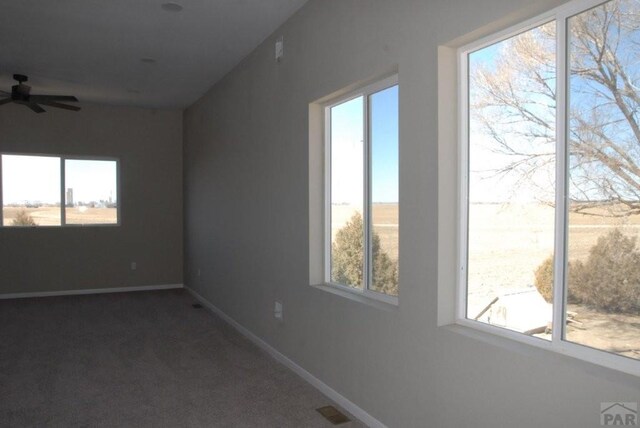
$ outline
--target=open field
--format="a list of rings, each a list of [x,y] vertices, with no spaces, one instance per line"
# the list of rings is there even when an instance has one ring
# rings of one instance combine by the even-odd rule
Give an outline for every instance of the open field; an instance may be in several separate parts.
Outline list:
[[[469,265],[469,292],[495,296],[496,291],[510,288],[519,289],[533,285],[535,269],[554,252],[554,208],[539,204],[472,204],[470,208]],[[569,249],[569,260],[583,260],[587,258],[591,247],[597,243],[597,239],[617,227],[628,236],[640,236],[640,215],[624,218],[607,218],[571,213],[569,219],[568,245]]]
[[[66,224],[113,224],[117,222],[117,208],[96,208],[75,207],[71,208],[66,208]],[[33,218],[37,225],[42,226],[59,226],[61,223],[59,207],[41,207],[37,208],[15,207],[3,207],[3,225],[10,226],[20,210],[24,210]]]
[[[373,204],[372,209],[372,225],[374,232],[379,235],[382,249],[386,252],[393,261],[398,262],[399,244],[399,212],[397,204]]]
[[[554,208],[539,204],[472,204],[469,209],[470,219],[468,278],[468,315],[473,318],[494,298],[525,290],[531,290],[535,281],[534,272],[543,261],[554,253]],[[640,314],[608,314],[598,312],[584,306],[572,305],[569,309],[578,313],[576,319],[582,323],[580,328],[573,326],[568,327],[567,336],[569,340],[635,358],[640,358]],[[569,217],[568,240],[569,260],[584,260],[588,257],[590,248],[594,246],[599,238],[615,228],[619,228],[627,236],[640,237],[640,215],[623,218],[602,217],[571,213]]]

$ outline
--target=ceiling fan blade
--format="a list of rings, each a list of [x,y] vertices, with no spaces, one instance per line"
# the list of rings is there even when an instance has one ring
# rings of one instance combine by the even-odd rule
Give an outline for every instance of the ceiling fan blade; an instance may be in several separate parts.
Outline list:
[[[36,113],[42,113],[46,111],[46,110],[34,103],[30,102],[28,103],[22,103]]]
[[[78,102],[78,99],[74,96],[49,95],[31,95],[30,98],[31,101],[41,103],[39,102],[52,101],[59,101],[74,102]]]
[[[11,102],[13,100],[10,98],[6,98],[1,100],[0,101],[0,105],[6,104]]]
[[[39,103],[48,106],[64,109],[74,111],[78,111],[82,109],[80,107],[63,104],[57,102],[51,101],[39,101]]]

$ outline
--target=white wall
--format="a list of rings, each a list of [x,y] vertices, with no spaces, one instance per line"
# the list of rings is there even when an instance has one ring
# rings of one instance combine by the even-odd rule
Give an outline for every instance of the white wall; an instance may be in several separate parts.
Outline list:
[[[0,228],[0,294],[33,293],[182,283],[183,252],[182,197],[182,111],[99,106],[81,103],[82,110],[77,113],[48,107],[46,113],[36,114],[23,106],[10,104],[0,107],[0,152],[115,157],[120,161],[120,185],[121,225],[113,227],[15,228]],[[137,262],[137,271],[130,270],[131,261]]]
[[[439,254],[438,240],[454,239],[448,218],[439,218],[438,121],[438,47],[473,32],[477,34],[515,22],[562,1],[500,0],[312,0],[185,114],[185,282],[238,322],[390,427],[598,427],[601,401],[637,401],[640,397],[640,379],[565,357],[492,337],[480,339],[461,330],[438,326],[438,267],[450,254]],[[384,310],[309,287],[308,104],[349,85],[398,68],[400,85],[400,304],[396,310]],[[285,41],[285,60],[278,65],[273,58],[273,42],[281,34]],[[284,302],[285,322],[278,325],[272,314],[273,300]],[[443,270],[439,278],[454,287],[454,277]]]

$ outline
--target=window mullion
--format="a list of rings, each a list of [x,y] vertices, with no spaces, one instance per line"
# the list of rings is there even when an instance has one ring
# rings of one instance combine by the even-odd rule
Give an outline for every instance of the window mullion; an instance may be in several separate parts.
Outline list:
[[[556,190],[554,266],[553,295],[553,312],[552,343],[557,346],[564,339],[566,306],[567,250],[567,167],[568,163],[567,132],[568,80],[567,59],[567,20],[565,16],[558,16],[556,23],[556,62],[557,66],[556,79]]]
[[[370,290],[372,279],[372,259],[371,222],[371,163],[370,130],[370,119],[369,96],[368,92],[363,94],[363,159],[363,171],[364,175],[363,179],[364,183],[363,190],[364,194],[363,201],[363,222],[364,236],[363,285],[363,290]]]
[[[2,166],[2,162],[3,156],[4,155],[0,154],[0,228],[5,226],[4,225],[4,212],[3,191],[3,183],[2,176],[3,178]]]
[[[379,241],[373,229],[374,214],[373,205],[373,178],[373,142],[372,111],[378,93],[397,86],[397,76],[394,75],[323,104],[324,112],[324,197],[323,270],[325,284],[340,286],[364,296],[378,298],[377,294],[373,294],[374,264],[373,244]],[[379,120],[392,127],[397,126],[393,116],[397,101],[397,92],[393,91],[380,96],[381,101],[389,105],[388,117]],[[381,299],[397,305],[396,288],[396,277],[389,276],[389,290],[380,291],[390,298]],[[392,275],[395,261],[390,259],[384,274]],[[395,206],[387,210],[390,218],[395,214]],[[394,239],[393,229],[388,238],[390,242]],[[392,151],[387,162],[393,163]],[[389,222],[389,227],[398,227],[394,223]],[[358,253],[358,259],[351,258]],[[393,139],[389,143],[398,144]]]
[[[469,226],[468,218],[469,206],[469,170],[470,166],[468,158],[469,150],[469,76],[468,55],[467,51],[459,50],[458,55],[458,118],[460,126],[459,153],[459,162],[460,180],[458,184],[458,200],[460,215],[458,225],[458,247],[457,260],[458,260],[455,315],[457,319],[467,319],[467,303],[468,281],[467,269],[468,263],[468,248]]]
[[[66,197],[65,190],[66,186],[65,181],[65,158],[60,156],[60,188],[60,194],[61,226],[66,226]]]
[[[324,148],[325,152],[324,167],[325,174],[324,181],[324,193],[325,197],[324,204],[324,262],[323,260],[325,281],[327,283],[332,283],[331,272],[331,248],[332,238],[331,227],[332,223],[331,218],[331,188],[332,184],[331,177],[332,168],[331,161],[332,142],[331,125],[331,111],[330,107],[325,107],[325,141]]]

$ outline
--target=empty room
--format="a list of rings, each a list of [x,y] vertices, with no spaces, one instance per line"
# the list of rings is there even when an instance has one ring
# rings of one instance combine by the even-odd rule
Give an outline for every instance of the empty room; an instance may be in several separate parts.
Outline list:
[[[0,1],[0,427],[202,427],[581,428],[640,424],[640,0],[58,0]]]

